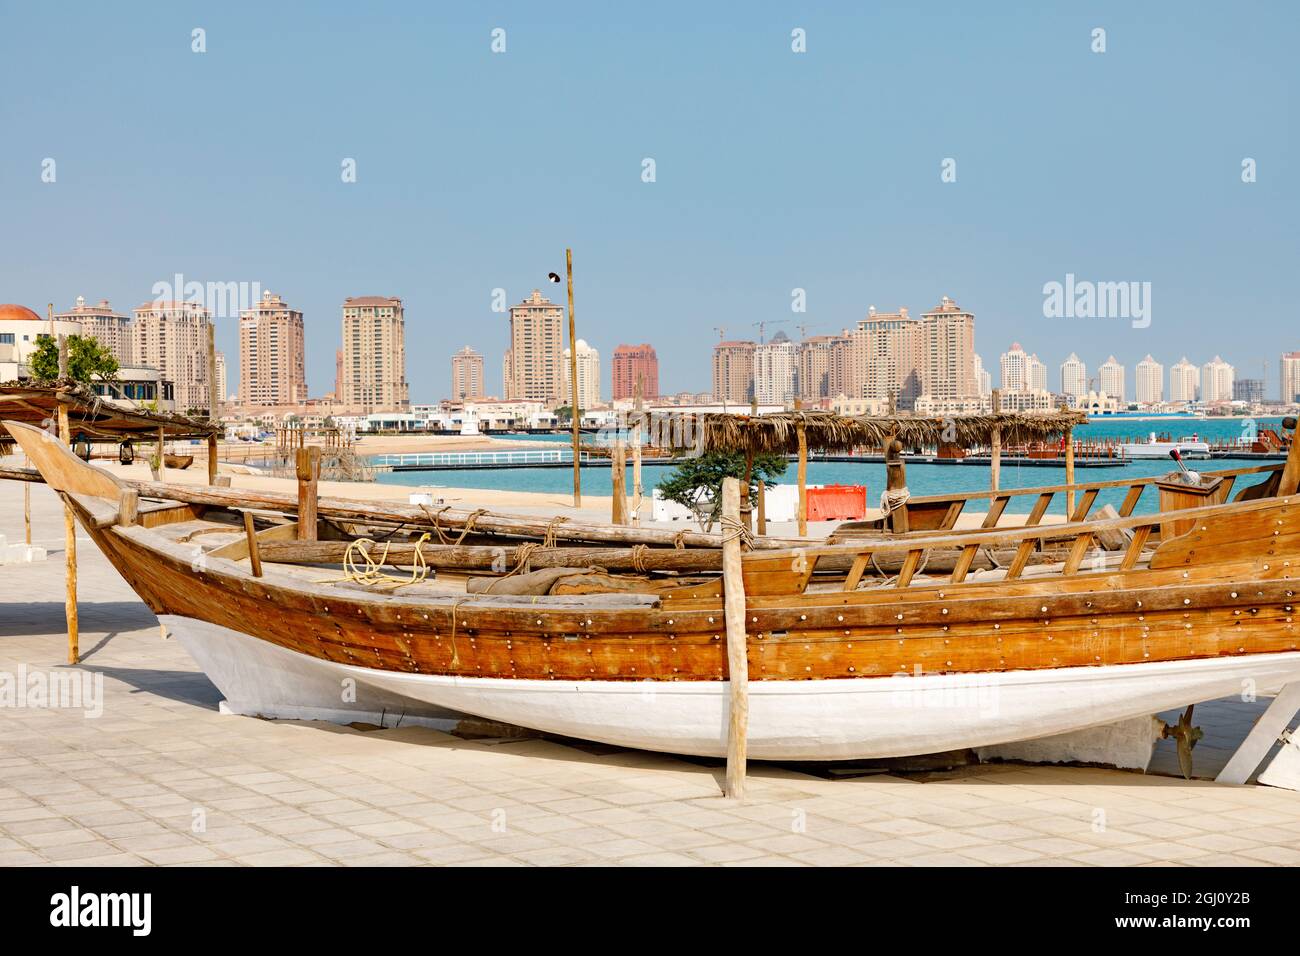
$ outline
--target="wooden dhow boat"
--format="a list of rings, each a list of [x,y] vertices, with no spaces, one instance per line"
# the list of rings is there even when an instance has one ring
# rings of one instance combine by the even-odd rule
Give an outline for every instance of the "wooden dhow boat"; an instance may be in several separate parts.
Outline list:
[[[557,734],[664,752],[717,756],[727,751],[729,674],[722,577],[689,554],[702,548],[607,547],[619,537],[599,532],[566,563],[558,543],[512,540],[509,522],[496,521],[497,545],[473,544],[464,524],[457,540],[435,543],[392,520],[404,513],[377,502],[370,522],[361,508],[247,501],[234,489],[152,486],[155,499],[78,459],[54,437],[29,426],[4,424],[117,569],[217,685],[233,713],[300,719],[426,721],[467,714]],[[759,759],[820,760],[916,755],[1035,739],[1119,722],[1250,690],[1264,697],[1300,680],[1300,635],[1294,622],[1295,578],[1300,568],[1300,457],[1295,452],[1245,499],[1169,513],[957,532],[944,528],[835,543],[763,541],[742,557],[748,675],[748,755]],[[348,534],[343,516],[373,529],[388,513],[389,541],[368,544]],[[1005,566],[976,571],[975,558],[990,549],[1013,555]],[[1061,560],[1034,564],[1045,542],[1063,543]],[[877,559],[897,559],[897,573],[872,577]],[[532,571],[524,558],[545,552],[555,566]],[[940,552],[959,555],[942,573],[927,565]],[[1107,551],[1096,544],[1117,534],[1124,546]]]

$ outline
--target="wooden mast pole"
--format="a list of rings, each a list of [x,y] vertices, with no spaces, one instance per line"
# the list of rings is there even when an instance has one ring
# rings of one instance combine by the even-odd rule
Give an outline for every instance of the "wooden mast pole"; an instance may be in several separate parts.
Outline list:
[[[216,370],[215,327],[213,322],[209,320],[207,329],[208,339],[209,416],[210,423],[215,425],[218,420],[219,397]],[[207,444],[208,450],[208,485],[215,485],[217,470],[217,437],[214,433],[208,436]]]
[[[66,581],[65,614],[68,632],[68,664],[75,664],[79,663],[79,627],[77,597],[77,573],[76,530],[75,519],[71,508],[65,500],[64,510],[65,520],[65,577]],[[65,404],[59,403],[57,417],[60,440],[70,445],[71,439],[67,408]]]
[[[725,797],[743,801],[745,784],[747,751],[748,687],[746,612],[741,551],[740,484],[734,477],[723,480],[722,497],[724,525],[723,565],[729,694],[729,708]]]
[[[576,331],[574,312],[572,253],[571,248],[566,248],[566,262],[568,309],[568,324],[570,351],[571,405],[573,459],[573,508],[581,508],[580,455],[580,422],[578,377],[577,372]]]
[[[990,491],[998,491],[1000,486],[1001,442],[1001,431],[1000,426],[994,426],[991,437],[990,486]],[[1001,414],[1000,389],[993,389],[991,395],[991,410],[995,417]]]

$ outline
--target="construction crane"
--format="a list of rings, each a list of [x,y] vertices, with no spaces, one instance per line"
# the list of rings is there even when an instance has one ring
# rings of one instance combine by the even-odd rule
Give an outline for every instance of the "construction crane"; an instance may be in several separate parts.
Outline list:
[[[796,324],[796,327],[799,331],[801,340],[807,340],[807,329],[817,329],[823,327],[819,324],[816,325],[804,322]]]
[[[714,327],[713,330],[719,334],[719,343],[725,340],[726,327]]]
[[[777,320],[763,320],[753,323],[759,330],[760,339],[758,344],[763,344],[764,340],[766,326],[770,324],[783,324],[790,321],[789,319],[779,319]]]

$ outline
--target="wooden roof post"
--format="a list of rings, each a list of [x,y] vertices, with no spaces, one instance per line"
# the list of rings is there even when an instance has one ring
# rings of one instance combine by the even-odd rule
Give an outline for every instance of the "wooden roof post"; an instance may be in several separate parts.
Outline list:
[[[611,454],[611,480],[612,490],[611,513],[611,523],[618,525],[627,525],[626,476],[626,452],[623,440],[620,436],[615,441]]]
[[[216,371],[215,330],[214,322],[210,320],[207,325],[209,403],[209,422],[214,425],[218,422],[219,395]],[[216,461],[217,453],[217,443],[215,433],[208,437],[208,485],[214,485],[217,471]]]
[[[65,502],[64,506],[65,524],[65,614],[68,632],[68,664],[75,664],[79,663],[79,626],[77,600],[77,564],[75,519],[70,506]],[[71,439],[67,408],[66,404],[60,403],[58,407],[58,425],[60,441],[70,445]]]
[[[1065,433],[1065,479],[1067,485],[1073,485],[1075,480],[1074,444],[1072,433],[1072,426],[1067,426]],[[1066,511],[1066,521],[1072,521],[1075,508],[1075,494],[1072,490],[1067,492]],[[1063,402],[1060,411],[1064,412],[1068,410],[1067,406]]]
[[[643,502],[642,466],[642,444],[645,435],[642,397],[643,373],[639,373],[634,386],[634,408],[636,412],[636,424],[634,436],[632,440],[633,468],[633,499],[631,511],[631,522],[633,526],[639,526],[640,514]]]
[[[902,443],[894,434],[886,440],[885,454],[886,462],[886,492],[900,491],[906,488],[905,463],[902,458]],[[891,510],[889,516],[889,528],[896,533],[905,533],[909,531],[909,520],[906,501]]]
[[[753,510],[750,499],[754,458],[752,447],[747,449],[742,482],[742,492],[739,506],[744,525],[750,531],[754,530],[753,519]]]
[[[722,487],[724,604],[728,663],[729,708],[725,797],[740,800],[744,798],[747,752],[748,688],[746,617],[740,531],[743,526],[740,522],[740,483],[734,478],[724,478]]]
[[[995,425],[992,431],[990,442],[991,447],[990,466],[990,491],[998,491],[1000,487],[1001,431],[1000,426]],[[991,407],[992,413],[995,418],[1000,415],[1001,411],[1000,389],[993,389],[991,393]]]
[[[766,484],[764,480],[760,478],[756,484],[756,492],[757,496],[756,509],[757,513],[756,526],[757,535],[766,535],[767,531],[765,496],[765,488]]]
[[[798,443],[798,469],[797,473],[798,489],[798,503],[797,507],[798,535],[804,537],[808,535],[807,520],[807,441],[805,424],[801,419],[796,427]]]

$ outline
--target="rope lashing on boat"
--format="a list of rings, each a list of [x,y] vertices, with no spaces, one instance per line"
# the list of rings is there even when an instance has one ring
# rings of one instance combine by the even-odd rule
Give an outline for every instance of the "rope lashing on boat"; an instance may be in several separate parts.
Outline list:
[[[447,542],[447,537],[444,533],[440,525],[440,515],[447,510],[449,510],[450,506],[443,506],[436,512],[430,512],[429,507],[421,503],[418,507],[430,518],[434,531],[437,535],[440,543],[445,545]]]
[[[429,568],[420,546],[432,536],[426,531],[414,544],[413,560],[409,580],[386,574],[382,569],[387,564],[391,542],[385,542],[382,556],[376,561],[369,549],[378,543],[370,539],[362,538],[349,542],[343,558],[344,575],[337,579],[324,579],[314,583],[336,583],[340,581],[349,581],[369,587],[393,589],[419,583],[427,579]]]
[[[645,563],[645,556],[650,550],[648,546],[644,544],[634,544],[631,549],[631,562],[634,570],[642,574],[648,573],[649,569]]]
[[[685,531],[678,531],[674,537],[674,548],[680,550],[685,549]]]
[[[545,546],[536,542],[526,542],[518,546],[515,550],[516,563],[514,567],[487,585],[482,593],[491,593],[494,587],[501,581],[521,573],[528,573],[532,570],[531,561],[535,552]]]
[[[559,515],[553,517],[547,524],[542,541],[542,547],[548,549],[557,547],[556,532],[558,525],[568,520],[567,516]]]
[[[488,509],[476,509],[467,516],[465,524],[460,534],[454,542],[456,545],[460,545],[472,530],[477,519],[481,516],[488,513]]]
[[[887,517],[894,511],[905,505],[910,498],[910,490],[905,486],[899,489],[891,490],[887,489],[882,492],[880,500],[880,508],[884,512],[883,517]]]
[[[743,549],[752,551],[754,537],[746,525],[737,519],[725,515],[720,518],[719,523],[723,531],[723,544],[739,538]]]
[[[441,544],[461,545],[466,537],[471,533],[478,518],[489,513],[489,509],[476,509],[467,516],[465,523],[458,536],[453,540],[442,528],[440,519],[443,513],[452,508],[448,505],[444,505],[435,512],[430,512],[428,506],[420,504],[420,509],[429,516],[434,530]]]

